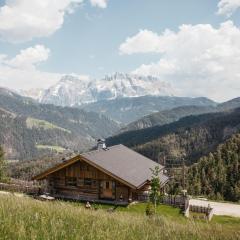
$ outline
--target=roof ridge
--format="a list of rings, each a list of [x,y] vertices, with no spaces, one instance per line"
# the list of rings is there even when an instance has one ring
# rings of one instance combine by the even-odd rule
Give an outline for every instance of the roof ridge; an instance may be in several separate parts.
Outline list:
[[[106,151],[106,149],[110,149],[114,148],[118,146],[122,146],[127,147],[122,144],[118,144],[116,145],[115,145],[108,147],[105,149],[97,149],[86,152],[81,153],[80,155],[89,154],[95,153],[99,152]]]

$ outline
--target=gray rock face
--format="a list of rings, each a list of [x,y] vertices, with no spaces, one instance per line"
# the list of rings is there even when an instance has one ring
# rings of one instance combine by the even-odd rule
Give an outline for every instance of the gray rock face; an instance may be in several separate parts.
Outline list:
[[[48,103],[57,105],[62,106],[72,106],[85,104],[105,100],[111,100],[119,98],[132,97],[138,97],[147,95],[160,96],[168,96],[173,95],[173,91],[170,85],[164,82],[157,78],[149,76],[150,77],[145,77],[136,75],[119,73],[116,73],[112,75],[108,75],[101,79],[81,79],[80,77],[68,75],[64,76],[58,83],[46,90],[40,95],[39,100],[42,103]]]

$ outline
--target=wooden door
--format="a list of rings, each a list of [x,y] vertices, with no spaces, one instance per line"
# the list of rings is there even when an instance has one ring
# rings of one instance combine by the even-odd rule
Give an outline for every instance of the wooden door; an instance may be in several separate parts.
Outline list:
[[[105,199],[113,199],[111,200],[115,199],[115,183],[114,181],[104,180],[102,182],[101,180],[100,187],[100,198]]]

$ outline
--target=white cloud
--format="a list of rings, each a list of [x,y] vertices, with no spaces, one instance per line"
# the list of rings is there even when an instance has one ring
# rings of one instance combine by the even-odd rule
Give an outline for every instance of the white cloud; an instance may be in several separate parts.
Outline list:
[[[46,61],[48,58],[51,50],[42,45],[37,45],[34,47],[30,47],[26,49],[20,51],[20,53],[13,58],[9,60],[5,61],[5,65],[6,64],[12,67],[21,68],[35,68],[35,64]]]
[[[139,53],[158,52],[162,52],[164,48],[165,50],[169,44],[172,40],[174,40],[175,36],[172,31],[167,30],[163,33],[161,39],[158,34],[148,30],[140,30],[139,33],[132,37],[127,38],[125,42],[120,45],[120,53],[123,54],[130,54]]]
[[[155,33],[148,30],[142,30],[134,36],[126,39],[124,43],[120,45],[120,54],[148,53],[158,53],[160,60],[149,64],[144,64],[133,71],[135,74],[153,75],[160,76],[163,80],[167,81],[176,87],[176,95],[201,96],[207,96],[219,101],[240,96],[240,70],[239,66],[240,60],[240,29],[234,25],[230,20],[221,24],[219,28],[215,28],[208,24],[190,25],[182,25],[177,32],[167,30],[160,34]]]
[[[221,0],[218,4],[218,12],[216,12],[220,15],[227,15],[225,16],[230,17],[239,7],[240,9],[240,0]]]
[[[43,62],[47,61],[50,55],[50,50],[42,45],[35,45],[37,46],[27,48],[22,50],[14,58],[10,58],[6,55],[0,54],[0,87],[6,87],[11,89],[20,90],[26,90],[40,88],[47,88],[59,81],[61,77],[66,74],[54,73],[39,70],[38,65]],[[84,80],[90,77],[86,75],[77,75],[73,73],[71,75],[75,75]]]
[[[10,58],[6,55],[0,55],[0,87],[6,87],[11,89],[20,90],[20,89],[27,90],[34,88],[47,88],[56,83],[60,79],[63,74],[56,73],[52,73],[44,71],[39,70],[38,65],[43,62],[47,61],[50,55],[50,50],[42,45],[36,45],[36,46],[21,50],[19,54],[12,58]],[[82,79],[88,78],[88,76],[83,75],[78,77]]]
[[[56,82],[60,78],[61,74],[44,72],[37,69],[37,65],[47,60],[50,54],[50,50],[42,45],[35,45],[37,46],[26,48],[28,49],[21,50],[19,54],[12,58],[5,55],[0,55],[0,82],[1,86],[16,89],[21,89],[40,88],[47,87]]]
[[[64,22],[64,18],[66,14],[70,14],[74,12],[75,8],[85,0],[7,0],[4,6],[0,7],[0,39],[14,43],[28,41],[34,39],[32,38],[46,37],[51,35],[61,28]],[[92,5],[102,8],[104,8],[107,6],[107,2],[103,0],[91,0]]]
[[[90,0],[91,5],[94,6],[102,8],[106,8],[107,6],[107,1],[109,0]]]

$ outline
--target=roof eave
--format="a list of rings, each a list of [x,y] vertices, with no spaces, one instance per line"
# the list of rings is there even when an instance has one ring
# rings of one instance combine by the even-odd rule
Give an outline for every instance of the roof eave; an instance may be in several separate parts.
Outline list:
[[[146,180],[137,187],[137,189],[139,189],[145,185],[146,184],[151,182],[152,181],[148,179]],[[160,181],[160,186],[162,186],[166,184],[169,180],[169,177],[165,175],[163,175],[167,177],[167,178],[164,182]]]

